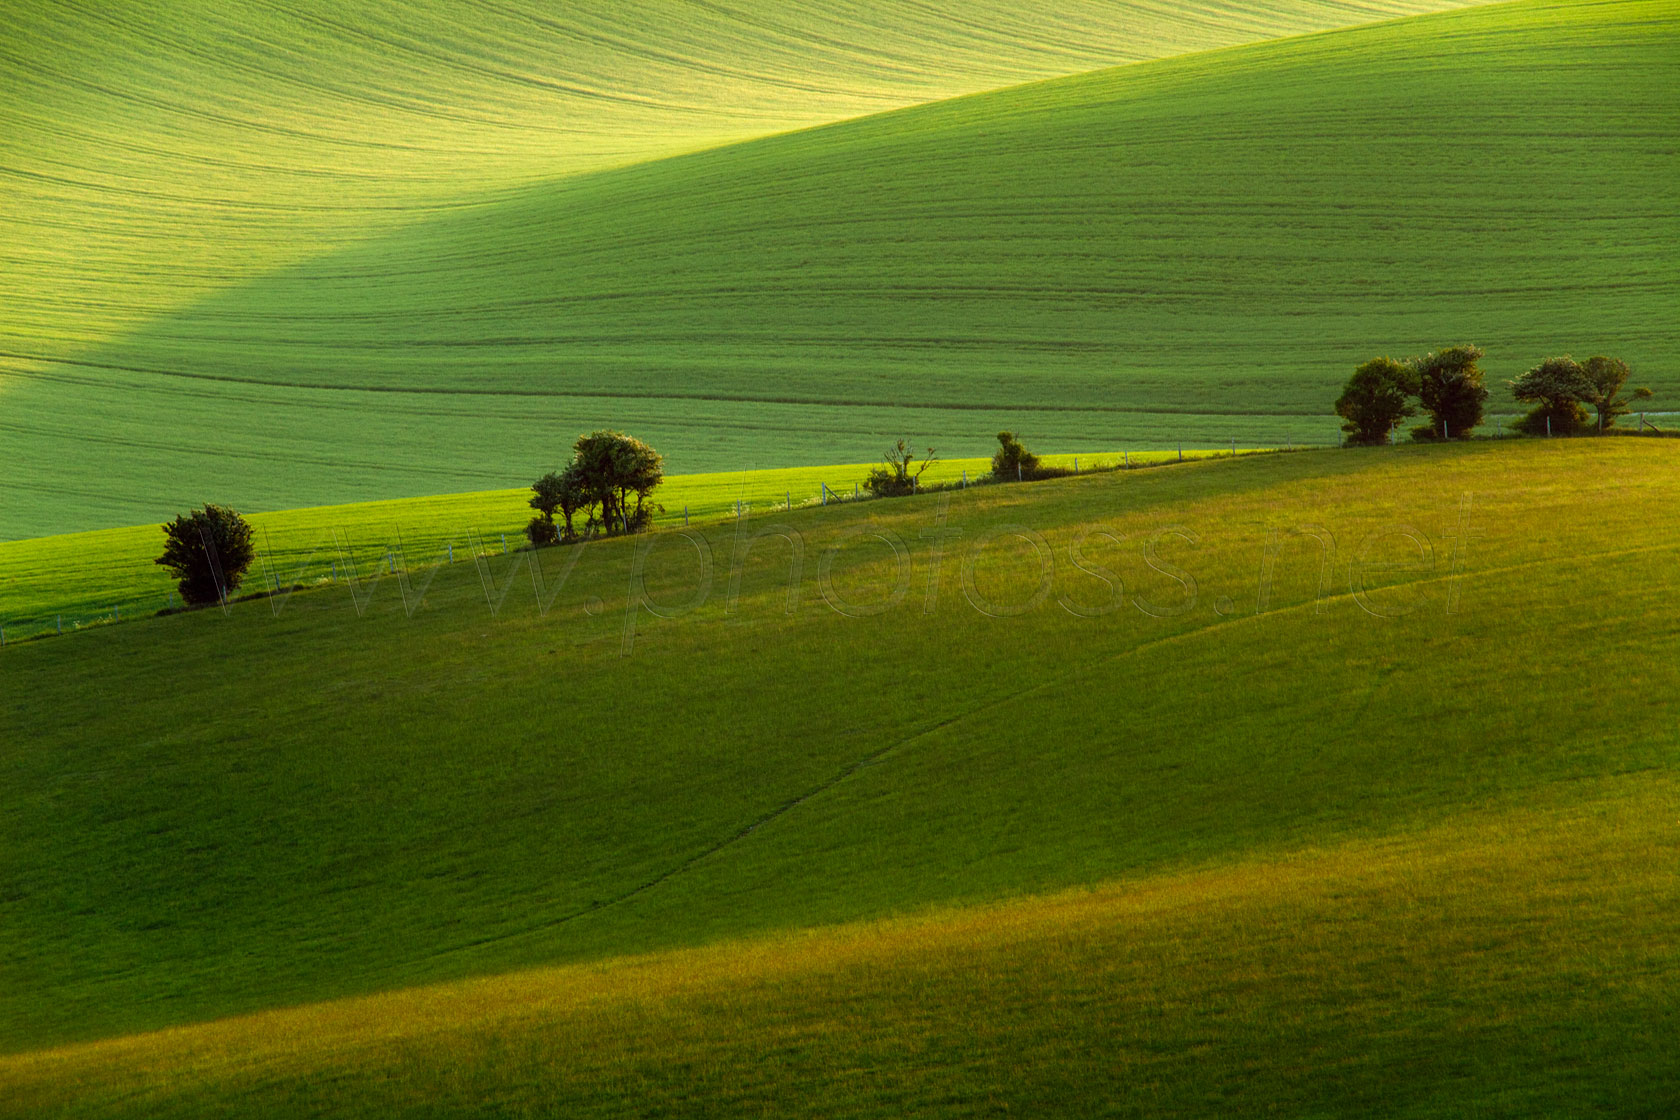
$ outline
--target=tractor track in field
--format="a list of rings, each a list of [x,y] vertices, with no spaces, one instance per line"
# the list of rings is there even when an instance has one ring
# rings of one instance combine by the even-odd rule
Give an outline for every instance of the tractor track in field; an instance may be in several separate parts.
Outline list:
[[[877,409],[913,409],[933,411],[1084,413],[1238,417],[1271,416],[1291,418],[1316,417],[1314,412],[1191,409],[1090,403],[1068,404],[949,401],[864,401],[806,396],[630,391],[611,389],[560,389],[353,385],[271,380],[88,361],[0,350],[0,359],[105,371],[284,390],[429,396],[550,399],[581,398],[585,399],[702,402]],[[4,375],[22,380],[86,383],[80,379],[33,370],[5,370]]]

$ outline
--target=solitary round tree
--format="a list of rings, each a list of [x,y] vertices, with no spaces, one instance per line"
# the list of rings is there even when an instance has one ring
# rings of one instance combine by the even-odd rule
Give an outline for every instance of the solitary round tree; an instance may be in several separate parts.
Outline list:
[[[166,541],[165,552],[154,562],[167,568],[175,578],[183,601],[190,605],[222,602],[238,588],[255,554],[251,528],[242,516],[232,509],[207,503],[203,508],[179,516],[162,526]]]
[[[1357,367],[1335,404],[1336,412],[1346,421],[1343,426],[1350,444],[1371,445],[1386,442],[1394,426],[1416,412],[1409,399],[1416,390],[1416,376],[1409,366],[1390,358],[1383,357],[1373,359]]]
[[[1417,378],[1417,393],[1424,411],[1430,415],[1430,423],[1412,429],[1413,438],[1423,440],[1455,438],[1466,438],[1482,422],[1484,406],[1489,394],[1478,362],[1485,356],[1482,349],[1472,345],[1457,345],[1408,361]]]
[[[1523,431],[1536,435],[1569,435],[1581,430],[1587,422],[1587,415],[1582,403],[1595,400],[1599,391],[1584,367],[1566,355],[1546,359],[1510,383],[1515,399],[1536,405],[1518,425]]]

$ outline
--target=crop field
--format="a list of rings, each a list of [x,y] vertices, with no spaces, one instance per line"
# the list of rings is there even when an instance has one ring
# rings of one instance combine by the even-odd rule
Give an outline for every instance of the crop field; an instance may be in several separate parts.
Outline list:
[[[1680,0],[9,0],[0,11],[0,1120],[550,1117],[1670,1117],[1680,1107],[1680,106]]]
[[[1062,1114],[1664,1114],[1680,1094],[1672,1053],[1680,970],[1680,835],[1673,824],[1680,736],[1667,701],[1680,687],[1678,472],[1669,440],[1534,440],[1248,457],[761,515],[587,546],[536,592],[523,554],[489,560],[508,597],[492,613],[471,564],[444,569],[415,610],[386,584],[359,611],[340,588],[156,618],[8,648],[0,656],[0,898],[0,1112],[33,1116],[590,1114],[728,1112],[880,1116],[1019,1110]]]
[[[574,432],[607,423],[645,436],[684,474],[856,461],[900,435],[978,454],[1001,427],[1048,451],[1331,442],[1328,402],[1357,360],[1469,340],[1485,346],[1494,386],[1551,352],[1618,352],[1657,393],[1653,409],[1680,405],[1672,310],[1680,301],[1674,120],[1680,111],[1680,8],[1671,1],[1490,4],[1284,2],[1157,7],[1095,0],[965,5],[973,21],[942,19],[930,5],[848,4],[572,5],[559,17],[514,5],[405,5],[341,14],[337,6],[158,5],[139,15],[35,3],[7,8],[0,92],[0,454],[23,467],[0,478],[0,540],[129,524],[170,514],[207,475],[235,505],[271,509],[503,488],[537,472]]]

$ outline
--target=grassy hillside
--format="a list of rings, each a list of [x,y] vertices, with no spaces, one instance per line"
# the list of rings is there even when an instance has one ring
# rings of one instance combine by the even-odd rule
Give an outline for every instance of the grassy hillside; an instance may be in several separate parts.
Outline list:
[[[522,546],[524,527],[532,516],[529,488],[503,490],[257,513],[249,517],[257,536],[257,558],[240,593],[315,581],[370,577],[403,561],[418,580],[439,561],[464,562],[481,553],[499,555]],[[158,523],[0,543],[0,637],[8,641],[135,618],[173,605],[174,580],[153,562],[162,549]],[[654,522],[665,529],[857,498],[871,463],[669,477],[654,496],[663,508]],[[1250,448],[1188,449],[1181,451],[1125,451],[1103,455],[1043,455],[1044,464],[1075,470],[1139,467],[1256,452]],[[991,471],[989,459],[939,459],[921,476],[925,484],[979,482]]]
[[[1665,697],[1680,687],[1680,629],[1660,605],[1680,591],[1669,442],[1624,439],[1266,456],[775,516],[805,543],[798,597],[789,608],[786,541],[767,536],[747,555],[732,609],[733,526],[704,531],[713,573],[701,607],[697,545],[673,534],[589,549],[544,611],[516,557],[493,570],[511,595],[493,617],[470,565],[442,573],[412,617],[387,581],[360,615],[337,593],[157,619],[7,649],[0,659],[0,890],[2,1098],[18,1110],[165,1114],[241,1104],[273,1114],[335,1108],[442,1115],[470,1100],[503,1112],[645,1092],[679,1112],[711,1085],[753,1108],[836,1099],[859,1115],[972,1111],[992,1099],[1076,1114],[1112,1107],[1251,1111],[1279,1099],[1336,1113],[1398,1099],[1420,1114],[1475,1101],[1495,1115],[1562,1106],[1648,1111],[1670,1098],[1678,897],[1671,806],[1679,743]],[[568,962],[577,966],[41,1056],[39,1047]],[[930,531],[954,530],[935,581]],[[1041,533],[1052,563],[1045,574],[1020,531]],[[1031,898],[1105,883],[1091,896]]]
[[[669,2],[504,3],[285,4],[175,1],[118,9],[35,2],[8,5],[0,20],[0,373],[54,377],[89,373],[104,407],[90,415],[63,381],[37,382],[32,408],[7,399],[3,439],[26,455],[44,438],[60,451],[71,438],[119,457],[191,388],[152,375],[129,385],[111,371],[75,365],[103,342],[239,284],[428,218],[493,206],[521,188],[600,168],[1096,67],[1450,6],[1455,0],[1282,0],[1252,5],[1211,0],[1168,8],[1126,0],[1055,0],[1028,13],[994,0],[948,7],[884,0],[821,4],[735,0],[702,6]],[[25,517],[8,491],[0,537],[120,522],[144,489],[102,505],[97,495],[58,476],[34,482],[79,504],[65,518]],[[301,442],[284,453],[290,463],[313,457],[292,410],[322,411],[306,397],[259,400],[224,392],[217,401],[226,423],[262,410]],[[466,412],[452,425],[465,441],[496,439],[496,418]],[[295,491],[319,498],[390,495],[355,485]],[[249,360],[244,346],[215,371],[224,372]],[[410,482],[403,493],[465,488]]]
[[[1671,824],[1673,781],[1598,783],[1571,808],[1474,815],[1462,823],[1309,853],[1123,882],[1060,896],[386,994],[0,1060],[0,1081],[31,1116],[191,1116],[220,1113],[398,1116],[755,1114],[849,1116],[1025,1114],[1276,1115],[1278,1111],[1420,1115],[1661,1114],[1680,1092],[1663,1052],[1679,1024],[1665,993],[1680,967],[1666,906],[1680,896]],[[1330,1078],[1309,1063],[1335,1063]]]
[[[1325,439],[1325,401],[1355,358],[1469,337],[1490,347],[1500,376],[1553,349],[1616,349],[1672,401],[1673,200],[1674,6],[1666,3],[1550,5],[1525,2],[1136,66],[653,163],[590,171],[631,160],[1088,65],[1388,14],[1400,8],[1274,7],[1245,24],[1221,8],[1166,19],[1092,4],[1060,7],[1032,34],[998,11],[958,24],[923,9],[843,8],[840,24],[793,29],[731,12],[753,31],[687,30],[692,45],[657,64],[705,72],[703,80],[628,68],[640,85],[592,116],[531,77],[502,113],[491,78],[438,55],[457,37],[500,61],[484,70],[519,75],[567,52],[541,34],[466,32],[401,15],[429,34],[351,36],[393,56],[324,62],[344,31],[307,20],[245,41],[227,75],[205,75],[232,105],[208,115],[138,121],[74,100],[88,153],[17,130],[12,285],[5,326],[9,359],[4,418],[7,454],[43,466],[7,491],[0,532],[13,537],[151,518],[186,481],[216,470],[245,504],[272,507],[494,487],[546,458],[555,433],[608,421],[638,429],[694,471],[855,460],[887,433],[965,441],[1011,425],[1062,451],[1140,442]],[[165,115],[169,51],[143,68],[111,105]],[[251,68],[294,33],[310,44],[284,65],[326,71],[326,95]],[[843,47],[902,17],[899,65]],[[288,90],[271,115],[281,139],[246,130],[253,87]],[[100,138],[132,123],[139,138],[106,182]],[[590,92],[621,60],[609,51],[563,82]],[[693,59],[774,58],[727,82]],[[632,33],[559,29],[566,41],[630,42]],[[34,82],[4,100],[47,116]],[[832,95],[807,92],[789,70],[832,84]],[[413,78],[427,64],[450,76],[442,88]],[[844,55],[797,56],[787,37]],[[430,130],[444,102],[467,119]],[[384,145],[359,149],[321,120]],[[682,100],[648,107],[649,91],[668,88]],[[895,88],[892,73],[927,72]]]

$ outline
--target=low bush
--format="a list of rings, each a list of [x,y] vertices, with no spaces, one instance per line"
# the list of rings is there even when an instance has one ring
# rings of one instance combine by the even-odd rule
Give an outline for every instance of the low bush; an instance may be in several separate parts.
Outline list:
[[[525,534],[531,546],[540,548],[558,544],[561,540],[559,529],[551,516],[539,515],[531,519],[525,529]]]
[[[918,490],[920,477],[938,458],[936,451],[929,446],[919,461],[907,440],[901,439],[884,454],[884,465],[873,468],[863,483],[863,488],[875,497],[893,497],[910,495]]]

